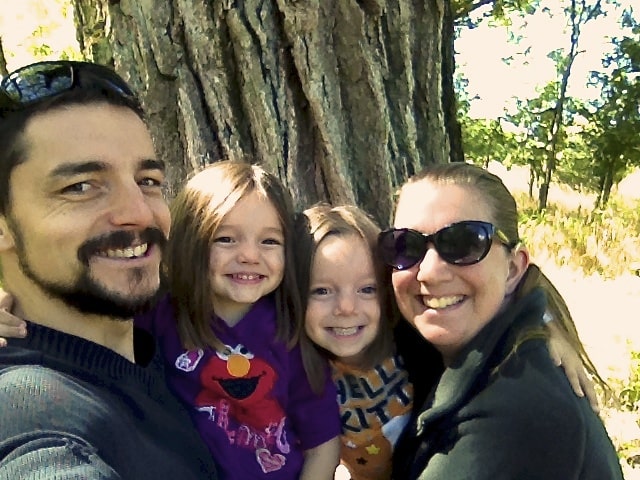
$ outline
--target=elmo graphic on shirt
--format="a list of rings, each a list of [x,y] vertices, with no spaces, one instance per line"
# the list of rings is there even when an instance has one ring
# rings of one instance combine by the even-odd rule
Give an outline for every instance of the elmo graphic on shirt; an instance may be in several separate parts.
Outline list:
[[[229,403],[229,416],[243,424],[262,430],[278,422],[285,416],[280,404],[270,395],[278,376],[273,368],[261,358],[257,358],[242,345],[239,344],[235,347],[226,346],[225,352],[217,352],[201,370],[200,377],[203,389],[197,396],[195,402],[197,407],[217,405],[222,399]]]

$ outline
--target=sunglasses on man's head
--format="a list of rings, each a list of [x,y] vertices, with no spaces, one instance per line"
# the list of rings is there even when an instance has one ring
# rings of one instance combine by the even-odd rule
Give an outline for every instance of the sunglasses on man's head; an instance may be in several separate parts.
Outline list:
[[[137,104],[138,102],[134,94],[124,80],[112,70],[104,66],[87,62],[69,61],[46,61],[29,65],[19,69],[4,77],[0,83],[0,109],[15,110],[58,95],[65,92],[76,88],[101,89]]]
[[[378,250],[384,263],[398,270],[404,270],[410,268],[420,262],[426,254],[431,243],[440,257],[445,261],[453,265],[464,266],[476,264],[486,257],[491,247],[494,236],[510,249],[514,246],[503,232],[489,222],[468,220],[451,224],[432,234],[425,234],[409,228],[393,228],[380,232],[378,240]]]

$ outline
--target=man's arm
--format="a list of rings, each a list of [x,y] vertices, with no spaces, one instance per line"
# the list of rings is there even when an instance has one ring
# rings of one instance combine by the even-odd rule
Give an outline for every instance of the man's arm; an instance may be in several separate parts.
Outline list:
[[[0,480],[42,480],[46,479],[57,480],[97,479],[102,480],[121,480],[120,476],[101,459],[93,447],[81,439],[70,435],[44,431],[38,431],[21,435],[5,438],[0,443]]]
[[[86,439],[71,431],[68,427],[73,418],[85,418],[81,415],[73,415],[67,409],[75,409],[69,402],[68,391],[56,384],[55,379],[47,369],[33,365],[2,365],[9,357],[0,358],[0,480],[40,480],[44,479],[67,480],[88,479],[117,480],[121,478],[99,455],[96,448]]]

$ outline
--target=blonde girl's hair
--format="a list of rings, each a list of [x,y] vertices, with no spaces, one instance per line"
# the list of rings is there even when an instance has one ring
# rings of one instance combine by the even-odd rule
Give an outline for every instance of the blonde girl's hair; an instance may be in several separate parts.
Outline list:
[[[363,240],[368,248],[368,252],[372,259],[375,271],[376,286],[381,315],[379,330],[373,341],[365,350],[362,363],[359,367],[363,369],[371,368],[394,352],[393,329],[398,317],[387,267],[377,257],[377,239],[380,229],[370,216],[358,207],[349,205],[335,206],[324,204],[318,204],[304,211],[304,215],[298,222],[304,224],[300,229],[296,251],[296,262],[298,274],[298,280],[303,297],[303,305],[306,309],[310,289],[311,271],[318,246],[328,237],[346,237],[354,236]],[[323,350],[324,355],[331,359],[336,359],[328,352]],[[302,337],[311,342],[304,331]],[[302,241],[305,235],[307,240]],[[335,272],[338,277],[340,272]]]
[[[290,348],[298,341],[303,321],[303,312],[293,264],[293,208],[290,194],[277,177],[257,165],[239,161],[219,161],[196,173],[174,199],[171,204],[172,225],[168,243],[163,256],[163,271],[176,314],[179,334],[185,348],[210,347],[219,350],[224,348],[211,325],[213,310],[209,269],[210,247],[223,220],[240,199],[254,192],[258,193],[270,202],[278,213],[285,239],[285,263],[283,280],[274,292],[277,310],[277,339],[285,342]]]
[[[516,201],[499,177],[478,166],[462,162],[430,165],[410,179],[407,184],[413,183],[423,180],[442,185],[454,185],[470,189],[484,200],[489,207],[494,225],[505,233],[513,246],[521,243],[518,227],[518,214]],[[596,384],[602,388],[606,394],[611,389],[600,375],[585,349],[579,337],[574,322],[564,299],[550,280],[545,276],[537,265],[531,263],[516,289],[514,293],[514,299],[522,298],[536,288],[540,288],[545,292],[547,299],[547,311],[561,328],[569,342],[579,355],[586,371],[590,374]]]

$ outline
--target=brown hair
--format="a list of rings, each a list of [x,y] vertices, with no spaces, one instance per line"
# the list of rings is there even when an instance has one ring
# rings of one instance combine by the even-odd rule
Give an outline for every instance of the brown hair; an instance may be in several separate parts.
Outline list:
[[[381,361],[392,353],[394,348],[393,337],[393,328],[397,322],[398,316],[393,296],[388,268],[379,260],[376,253],[378,236],[380,229],[370,216],[356,206],[332,206],[324,204],[318,204],[304,211],[306,227],[307,242],[299,241],[296,250],[297,257],[296,261],[300,287],[303,294],[303,304],[306,309],[310,287],[310,277],[316,251],[321,242],[329,236],[347,236],[354,235],[364,240],[368,247],[375,269],[376,284],[381,315],[380,328],[373,342],[365,349],[363,363],[360,368],[370,368]],[[331,358],[331,354],[325,351],[324,354]],[[304,234],[302,231],[298,238],[301,239]]]
[[[130,109],[140,118],[144,121],[144,114],[141,106],[135,98],[121,96],[102,88],[86,85],[81,87],[66,91],[53,97],[38,101],[16,110],[0,110],[0,215],[5,215],[11,211],[11,175],[15,167],[26,161],[32,147],[23,136],[28,123],[35,117],[54,110],[77,105],[96,105],[107,104]]]
[[[176,313],[178,330],[182,342],[188,348],[209,346],[220,350],[224,347],[211,327],[211,316],[213,312],[209,274],[210,246],[223,219],[240,199],[253,192],[258,192],[271,202],[278,214],[285,237],[285,266],[283,280],[275,291],[277,314],[277,339],[285,341],[290,347],[298,341],[303,319],[303,312],[293,264],[293,208],[290,194],[277,177],[269,173],[259,166],[239,161],[220,161],[196,173],[176,196],[171,205],[172,225],[168,243],[163,258],[164,271]]]
[[[476,193],[487,203],[492,216],[491,220],[494,225],[505,233],[513,246],[521,242],[518,230],[518,214],[516,201],[499,177],[478,166],[462,162],[435,164],[428,166],[409,180],[405,185],[425,180],[442,185],[455,185],[472,189]],[[545,292],[547,299],[547,311],[562,328],[572,346],[578,353],[586,370],[606,392],[609,388],[606,383],[598,373],[579,338],[574,322],[564,299],[549,279],[545,276],[537,265],[531,263],[518,285],[514,294],[514,299],[519,299],[531,292],[535,288],[540,288]]]

